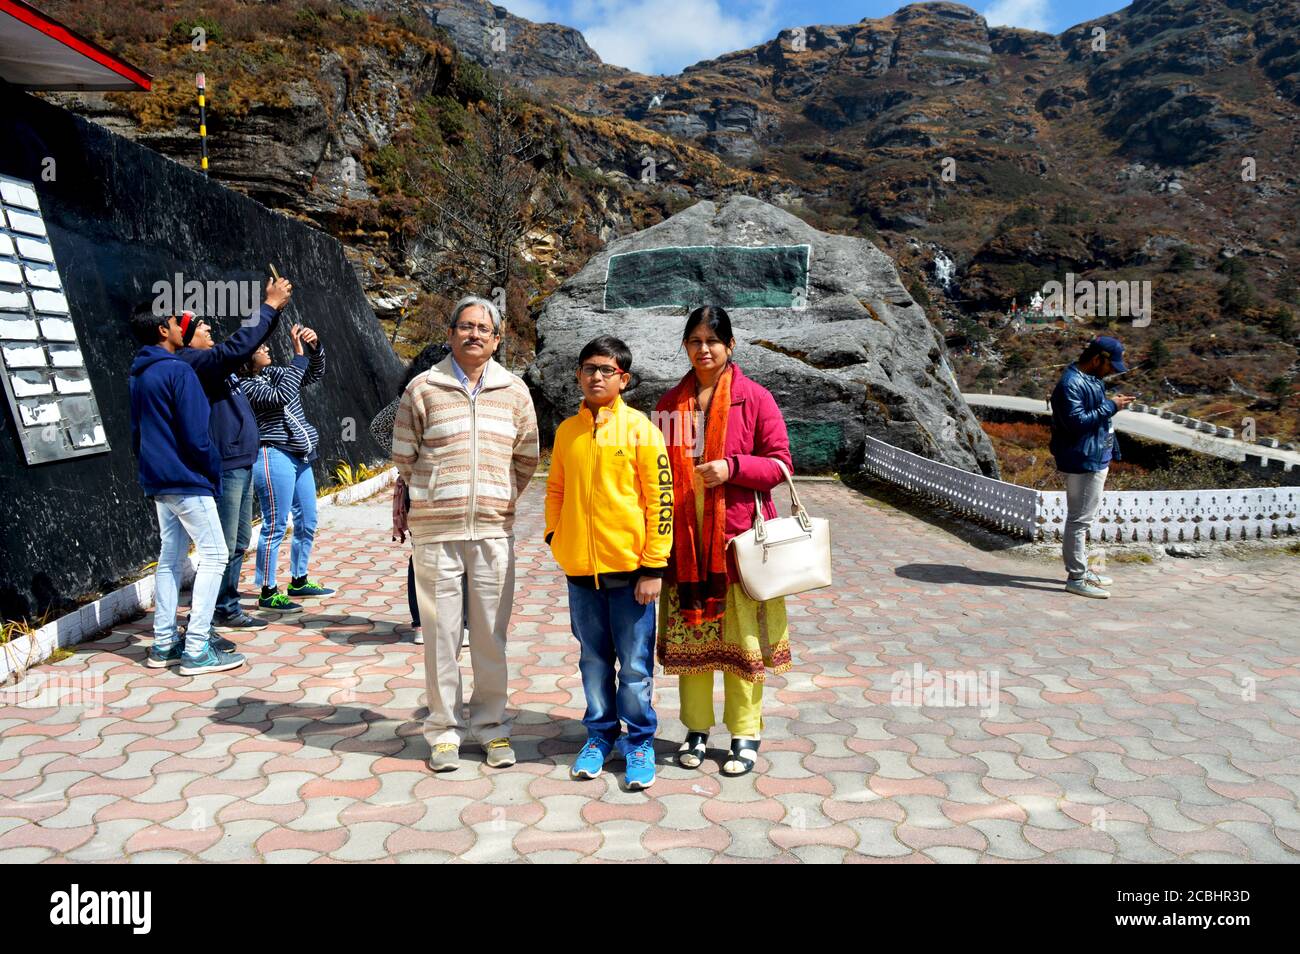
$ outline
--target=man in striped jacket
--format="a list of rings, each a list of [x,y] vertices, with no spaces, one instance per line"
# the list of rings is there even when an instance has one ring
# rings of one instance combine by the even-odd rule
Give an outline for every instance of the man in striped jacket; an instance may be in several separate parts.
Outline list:
[[[467,733],[483,746],[489,767],[514,765],[507,701],[506,637],[513,603],[515,566],[513,529],[517,500],[537,469],[539,453],[536,414],[526,384],[491,358],[501,340],[501,317],[493,302],[469,296],[457,303],[451,319],[450,356],[408,384],[398,408],[393,435],[393,460],[411,495],[408,528],[413,538],[417,600],[424,629],[427,706],[425,733],[432,749],[431,769],[445,772],[459,767],[459,747]],[[461,709],[462,694],[459,661],[463,607],[467,616],[474,683],[467,724]]]

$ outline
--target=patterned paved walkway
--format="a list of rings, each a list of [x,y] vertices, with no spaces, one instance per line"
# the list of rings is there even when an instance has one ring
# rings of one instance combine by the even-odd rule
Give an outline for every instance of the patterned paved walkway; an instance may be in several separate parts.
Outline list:
[[[833,518],[836,588],[790,601],[796,669],[770,681],[760,770],[742,779],[724,779],[712,758],[699,773],[676,768],[669,756],[682,737],[674,679],[659,681],[661,777],[648,793],[625,792],[618,772],[585,783],[569,781],[566,770],[582,739],[580,686],[562,582],[540,540],[540,487],[527,493],[518,530],[520,575],[510,653],[518,767],[488,771],[476,751],[458,772],[434,778],[418,726],[422,662],[405,629],[404,552],[387,544],[385,501],[334,510],[318,541],[316,571],[345,589],[296,622],[236,636],[251,662],[242,672],[191,679],[143,668],[149,620],[127,625],[28,679],[59,679],[66,692],[98,686],[100,709],[55,704],[54,692],[0,708],[0,860],[413,861],[721,860],[844,861],[1294,861],[1300,858],[1300,629],[1296,625],[1296,558],[1185,560],[1113,568],[1118,596],[1103,604],[1066,597],[1051,562],[984,554],[946,532],[832,483],[803,492],[810,510]],[[970,671],[970,684],[950,678],[936,697],[927,680]]]

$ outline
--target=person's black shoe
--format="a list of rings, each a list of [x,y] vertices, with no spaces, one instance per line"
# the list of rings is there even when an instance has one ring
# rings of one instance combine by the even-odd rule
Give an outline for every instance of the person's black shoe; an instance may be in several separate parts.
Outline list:
[[[208,639],[210,644],[218,653],[233,653],[239,648],[236,643],[213,632]]]
[[[260,598],[258,602],[260,608],[285,613],[297,613],[302,611],[302,606],[276,590]]]
[[[230,616],[213,616],[213,625],[225,629],[250,630],[259,630],[265,628],[268,624],[265,620],[251,615],[241,610],[237,613]]]

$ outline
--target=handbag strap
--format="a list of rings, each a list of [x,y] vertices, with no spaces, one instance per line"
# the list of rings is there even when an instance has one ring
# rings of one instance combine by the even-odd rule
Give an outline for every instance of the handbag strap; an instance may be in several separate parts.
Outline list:
[[[791,498],[791,515],[796,517],[804,530],[811,532],[811,524],[808,516],[802,505],[797,493],[791,472],[782,460],[775,458],[770,458],[780,469],[784,476],[784,480],[789,489]],[[756,540],[761,543],[766,539],[761,494],[756,488],[753,492],[755,500],[755,513],[754,528]]]

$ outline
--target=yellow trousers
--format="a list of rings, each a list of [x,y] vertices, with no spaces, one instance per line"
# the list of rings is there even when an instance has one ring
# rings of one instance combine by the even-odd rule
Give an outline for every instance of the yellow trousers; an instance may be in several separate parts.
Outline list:
[[[729,672],[724,672],[724,723],[733,736],[760,738],[762,729],[762,682],[749,682]],[[715,722],[714,697],[714,672],[679,675],[679,688],[681,719],[690,731],[709,733]]]

